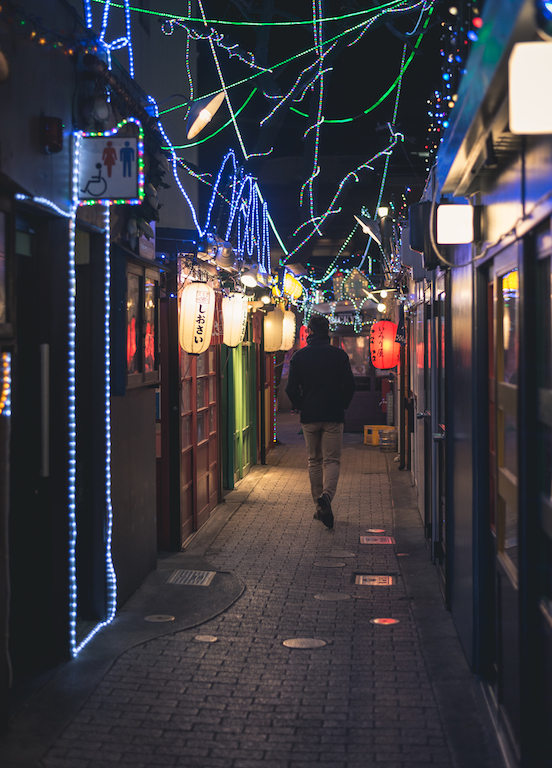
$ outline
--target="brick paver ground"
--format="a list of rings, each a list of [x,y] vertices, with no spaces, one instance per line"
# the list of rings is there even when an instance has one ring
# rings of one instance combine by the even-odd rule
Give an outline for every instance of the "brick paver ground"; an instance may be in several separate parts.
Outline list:
[[[393,516],[386,456],[376,448],[364,446],[360,435],[346,435],[340,483],[334,505],[336,524],[331,532],[314,519],[308,484],[304,448],[295,420],[289,426],[278,435],[287,445],[279,450],[280,462],[267,471],[218,536],[205,556],[216,569],[235,573],[246,585],[244,595],[224,613],[200,627],[149,641],[122,654],[40,763],[45,768],[103,768],[107,766],[213,768],[362,768],[405,768],[417,765],[451,768],[452,762],[394,546],[360,544],[368,528],[381,528],[393,536]],[[388,587],[355,586],[356,573],[396,575],[397,585]],[[282,645],[289,638],[315,638],[327,644],[317,649],[293,649]],[[389,616],[401,620],[395,626],[377,626],[370,619]],[[345,599],[331,602],[317,598],[335,592]],[[216,636],[217,642],[198,642],[198,634]]]

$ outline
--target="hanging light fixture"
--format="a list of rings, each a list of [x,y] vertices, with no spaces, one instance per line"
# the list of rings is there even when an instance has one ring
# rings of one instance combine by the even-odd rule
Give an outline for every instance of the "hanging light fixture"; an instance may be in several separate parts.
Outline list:
[[[226,241],[219,244],[216,259],[217,264],[222,268],[228,269],[234,267],[236,259],[236,256],[231,243]]]
[[[265,352],[272,353],[280,350],[282,344],[283,324],[284,313],[279,307],[275,307],[273,311],[267,312],[264,318],[264,346]]]
[[[247,323],[247,312],[248,302],[245,294],[233,292],[223,299],[222,303],[223,323],[223,343],[229,347],[236,347],[244,340]]]
[[[225,97],[225,92],[223,91],[213,96],[205,97],[194,102],[189,113],[187,123],[187,139],[192,139],[209,123],[223,102]]]
[[[257,283],[258,265],[256,264],[254,265],[249,265],[245,272],[243,272],[240,279],[243,285],[247,287],[252,288],[256,287]]]
[[[365,216],[361,215],[360,217],[355,215],[353,216],[361,227],[364,234],[369,235],[379,244],[381,245],[382,241],[382,237],[380,227],[377,221],[369,219]]]
[[[206,283],[192,282],[186,285],[182,293],[180,308],[179,341],[182,348],[190,354],[202,354],[210,345],[213,326],[215,305],[215,294],[213,288]]]
[[[290,310],[286,310],[283,315],[283,319],[282,340],[280,350],[287,351],[291,349],[295,343],[296,331],[296,320],[294,312]]]

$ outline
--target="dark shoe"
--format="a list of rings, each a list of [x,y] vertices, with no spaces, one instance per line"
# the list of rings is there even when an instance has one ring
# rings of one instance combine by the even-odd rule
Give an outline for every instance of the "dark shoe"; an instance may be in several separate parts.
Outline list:
[[[320,508],[320,512],[315,513],[315,518],[320,520],[327,528],[333,528],[334,522],[334,518],[329,497],[325,493],[316,501]]]

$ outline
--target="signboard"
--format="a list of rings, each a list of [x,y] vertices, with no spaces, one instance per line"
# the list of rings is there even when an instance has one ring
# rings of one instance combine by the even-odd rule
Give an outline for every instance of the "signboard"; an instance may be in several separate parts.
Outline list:
[[[103,204],[141,204],[144,195],[143,152],[143,134],[140,123],[135,120],[127,120],[119,124],[116,130],[103,133],[77,133],[76,169],[74,194],[80,205]],[[137,124],[139,129],[139,135],[119,135],[120,127],[130,122]]]

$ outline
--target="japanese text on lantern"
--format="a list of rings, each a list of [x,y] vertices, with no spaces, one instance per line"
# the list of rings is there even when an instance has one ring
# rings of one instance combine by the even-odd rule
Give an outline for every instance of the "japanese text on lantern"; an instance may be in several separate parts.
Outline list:
[[[198,291],[196,295],[196,301],[197,307],[195,320],[194,343],[200,343],[204,340],[206,318],[207,314],[208,306],[210,303],[210,294],[207,292]]]

